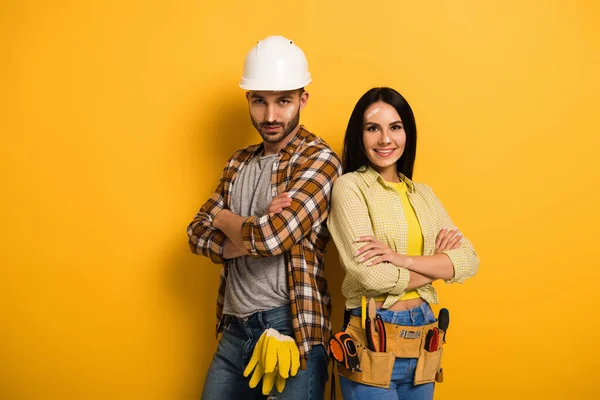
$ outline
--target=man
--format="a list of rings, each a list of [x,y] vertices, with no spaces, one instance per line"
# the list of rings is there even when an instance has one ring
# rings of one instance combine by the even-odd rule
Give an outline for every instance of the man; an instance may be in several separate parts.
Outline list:
[[[330,299],[324,274],[324,252],[329,236],[326,226],[332,183],[342,173],[340,160],[324,141],[299,125],[300,112],[306,107],[309,95],[303,88],[312,81],[304,53],[290,40],[280,36],[273,36],[260,41],[247,55],[240,87],[245,89],[252,123],[263,139],[261,144],[250,146],[236,152],[226,164],[216,191],[202,207],[188,228],[189,241],[192,252],[209,257],[214,263],[223,264],[217,306],[217,333],[223,333],[205,380],[203,399],[260,399],[269,391],[279,399],[322,399],[328,375],[326,345],[330,332]],[[277,386],[281,393],[266,389],[267,375],[263,378],[263,390],[243,375],[258,341],[267,328],[275,329],[279,334],[292,337],[300,359],[300,370],[284,381],[280,376]]]

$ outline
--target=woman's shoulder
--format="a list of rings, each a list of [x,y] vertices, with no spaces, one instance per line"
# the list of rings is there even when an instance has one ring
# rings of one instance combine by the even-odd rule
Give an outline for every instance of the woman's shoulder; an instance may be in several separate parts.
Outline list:
[[[360,172],[356,171],[352,172],[346,173],[337,178],[334,184],[335,185],[344,186],[342,187],[360,186],[363,181],[362,177],[360,176]]]
[[[366,184],[361,176],[360,172],[351,172],[344,174],[336,179],[333,185],[333,195],[341,196],[352,193],[357,194],[361,194],[363,197],[366,188]]]

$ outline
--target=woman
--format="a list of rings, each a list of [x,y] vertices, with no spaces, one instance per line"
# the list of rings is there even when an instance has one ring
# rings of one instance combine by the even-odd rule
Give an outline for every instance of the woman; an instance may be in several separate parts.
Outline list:
[[[439,302],[432,281],[442,279],[449,283],[462,282],[476,274],[479,262],[471,243],[460,234],[437,198],[427,185],[411,182],[416,152],[416,124],[411,108],[403,96],[392,88],[372,88],[359,99],[347,125],[342,162],[344,173],[334,184],[328,227],[339,252],[342,265],[346,273],[342,288],[346,301],[346,311],[352,316],[346,330],[362,350],[361,373],[352,373],[340,368],[341,387],[344,399],[432,399],[435,375],[439,373],[442,339],[437,349],[427,348],[425,337],[438,325],[429,304]],[[364,343],[367,332],[364,328],[364,301],[371,298],[375,299],[377,312],[386,327],[387,349],[371,348],[372,343]]]

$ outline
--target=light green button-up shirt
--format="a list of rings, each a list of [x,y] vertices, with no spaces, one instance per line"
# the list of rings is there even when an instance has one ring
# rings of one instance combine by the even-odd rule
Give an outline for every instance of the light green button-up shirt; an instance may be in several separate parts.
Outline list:
[[[388,308],[401,298],[406,291],[409,281],[409,270],[384,262],[371,266],[366,265],[367,259],[360,263],[355,254],[365,243],[355,243],[355,238],[368,235],[373,236],[400,254],[407,254],[408,230],[400,196],[372,167],[363,167],[357,171],[346,174],[337,179],[334,184],[328,227],[340,256],[341,263],[346,272],[342,287],[342,292],[346,299],[346,308],[360,307],[362,296],[370,297],[387,296],[382,308]],[[430,187],[420,183],[415,183],[400,174],[401,179],[408,185],[408,197],[415,211],[423,233],[423,256],[434,255],[436,236],[442,228],[454,229],[455,225]],[[451,283],[462,283],[476,273],[479,265],[479,260],[470,241],[464,237],[459,248],[443,252],[451,259],[454,269],[454,277],[446,282]],[[437,293],[431,283],[417,288],[419,295],[428,303],[438,303]]]

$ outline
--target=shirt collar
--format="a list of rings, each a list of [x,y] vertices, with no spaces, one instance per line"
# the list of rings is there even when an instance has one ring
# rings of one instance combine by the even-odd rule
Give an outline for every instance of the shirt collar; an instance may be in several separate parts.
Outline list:
[[[374,184],[379,184],[386,187],[390,187],[384,180],[379,173],[370,166],[362,166],[356,170],[360,173],[368,187],[370,187]],[[415,189],[414,184],[412,181],[401,173],[398,173],[399,178],[407,184],[408,190],[410,192],[414,192]]]
[[[287,160],[293,156],[297,149],[310,133],[305,129],[303,125],[300,125],[298,132],[294,136],[280,151],[280,155],[282,156],[282,160]]]

